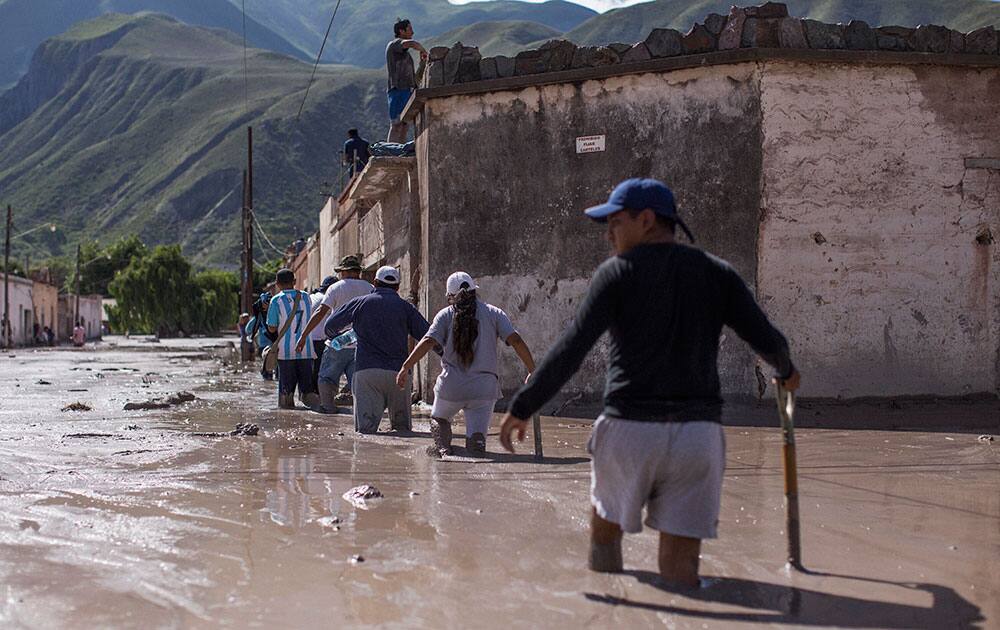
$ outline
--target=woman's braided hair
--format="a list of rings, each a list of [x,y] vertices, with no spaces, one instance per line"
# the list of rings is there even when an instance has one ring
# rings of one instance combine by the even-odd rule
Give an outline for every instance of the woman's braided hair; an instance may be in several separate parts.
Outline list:
[[[455,310],[455,316],[453,321],[452,330],[455,351],[463,367],[467,368],[472,364],[474,357],[475,342],[478,336],[477,301],[475,290],[469,288],[467,283],[462,283],[461,288],[458,293],[453,295],[451,300]]]

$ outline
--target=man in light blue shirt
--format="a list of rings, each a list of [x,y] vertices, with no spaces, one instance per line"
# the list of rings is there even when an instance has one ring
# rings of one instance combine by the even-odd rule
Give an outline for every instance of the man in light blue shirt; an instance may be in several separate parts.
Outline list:
[[[312,305],[308,294],[294,288],[295,282],[294,272],[284,267],[276,273],[276,284],[280,292],[272,298],[267,313],[266,324],[272,335],[278,335],[273,343],[278,349],[279,408],[295,408],[294,395],[297,386],[302,401],[306,406],[313,407],[318,405],[318,396],[312,374],[312,365],[316,356],[312,344],[307,344],[300,350],[295,347],[295,342],[311,317]],[[291,320],[283,334],[279,335],[288,321]]]

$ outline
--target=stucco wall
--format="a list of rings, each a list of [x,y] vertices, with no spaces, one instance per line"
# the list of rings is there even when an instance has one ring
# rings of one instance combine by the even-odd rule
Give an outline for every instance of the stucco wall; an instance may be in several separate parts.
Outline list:
[[[34,281],[32,284],[32,297],[34,313],[34,320],[42,330],[46,325],[55,331],[57,324],[58,288],[43,282]]]
[[[323,277],[335,273],[334,268],[339,262],[339,238],[335,238],[334,231],[338,219],[337,212],[338,206],[336,198],[330,196],[320,213],[319,222],[319,232],[320,270]]]
[[[30,322],[33,322],[32,281],[12,275],[9,279],[7,289],[8,295],[11,341],[14,345],[24,345],[30,342],[31,330]],[[0,295],[0,318],[2,318],[3,305],[2,300],[4,296]],[[4,274],[0,273],[0,282],[4,281]],[[0,287],[0,293],[4,289]]]
[[[744,63],[653,74],[649,73],[475,95],[437,98],[427,102],[420,120],[417,153],[425,195],[422,200],[426,235],[428,316],[444,306],[444,280],[458,268],[479,277],[483,297],[507,311],[539,358],[571,320],[595,267],[610,254],[601,227],[581,217],[582,208],[603,201],[614,184],[630,176],[653,176],[669,182],[677,194],[678,204],[703,248],[728,258],[750,283],[755,277],[761,151],[756,64]],[[755,390],[750,356],[744,345],[727,338],[723,343],[721,368],[725,392],[747,394]],[[604,340],[563,393],[595,398],[603,389],[605,347]],[[509,392],[523,379],[523,370],[512,352],[503,352],[503,388]],[[576,137],[600,134],[606,137],[606,151],[577,154]]]
[[[86,331],[87,339],[99,339],[101,335],[101,323],[103,315],[102,296],[98,295],[81,295],[79,299],[79,317],[83,320]],[[71,294],[63,294],[58,297],[58,308],[59,328],[58,333],[60,340],[67,340],[71,338],[74,325],[74,317],[76,305],[76,296]]]
[[[1000,246],[975,240],[985,227],[1000,237],[1000,170],[966,168],[965,158],[1000,157],[1000,68],[979,70],[950,66],[846,65],[768,62],[761,77],[764,159],[758,288],[766,309],[789,334],[804,377],[803,394],[817,396],[995,393],[1000,383]]]

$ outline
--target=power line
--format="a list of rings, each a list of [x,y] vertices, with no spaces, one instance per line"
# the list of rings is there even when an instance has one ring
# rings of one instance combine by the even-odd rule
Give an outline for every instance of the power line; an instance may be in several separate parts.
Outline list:
[[[313,83],[316,73],[319,64],[333,25],[334,20],[342,0],[337,0],[334,10],[315,63],[312,72],[310,80],[308,84],[295,120],[298,120],[301,114],[309,92]]]
[[[251,211],[250,215],[252,220],[253,225],[256,227],[260,235],[267,244],[276,252],[280,255],[284,257],[284,252],[276,247],[271,240],[264,231],[257,218],[255,212]]]

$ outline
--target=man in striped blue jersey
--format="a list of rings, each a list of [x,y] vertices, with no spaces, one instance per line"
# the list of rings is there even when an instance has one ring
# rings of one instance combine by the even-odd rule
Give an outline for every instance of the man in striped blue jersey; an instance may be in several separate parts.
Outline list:
[[[307,344],[300,351],[295,348],[295,341],[303,331],[312,314],[312,303],[307,293],[294,289],[295,281],[294,273],[290,269],[284,268],[276,273],[276,284],[280,292],[272,298],[267,313],[266,324],[273,337],[281,333],[287,321],[291,320],[283,334],[272,342],[278,346],[279,408],[295,408],[294,395],[297,386],[302,401],[306,406],[315,407],[318,403],[318,395],[312,375],[313,362],[316,358],[313,344]]]

